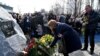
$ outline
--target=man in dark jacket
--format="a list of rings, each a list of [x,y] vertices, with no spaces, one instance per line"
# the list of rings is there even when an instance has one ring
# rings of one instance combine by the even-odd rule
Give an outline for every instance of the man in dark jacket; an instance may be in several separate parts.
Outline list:
[[[55,20],[57,20],[56,17],[57,16],[52,13],[49,13],[48,17],[48,21],[52,19]]]
[[[87,5],[85,8],[86,12],[84,16],[86,18],[82,19],[86,21],[83,25],[85,25],[85,30],[84,34],[85,32],[84,37],[85,37],[84,42],[85,42],[84,47],[82,50],[87,50],[88,48],[88,36],[90,36],[90,46],[91,46],[90,50],[90,54],[93,54],[94,52],[94,46],[95,48],[94,40],[95,32],[96,30],[99,17],[97,12],[94,11],[90,5]]]
[[[23,30],[25,34],[31,33],[30,32],[31,28],[31,24],[30,19],[28,16],[25,16],[23,22]]]
[[[64,23],[59,23],[54,20],[50,20],[48,23],[49,28],[51,29],[52,33],[54,33],[55,38],[54,39],[54,40],[50,46],[51,47],[53,47],[59,39],[60,41],[61,39],[62,44],[59,46],[62,46],[58,49],[60,49],[59,53],[60,52],[64,54],[64,56],[68,56],[68,54],[74,51],[81,49],[82,45],[81,46],[81,41],[80,41],[78,33],[71,27],[68,25]]]
[[[33,15],[32,16],[31,23],[32,31],[34,32],[34,36],[33,37],[39,38],[41,36],[38,36],[38,32],[36,31],[38,27],[38,25],[42,25],[42,29],[44,29],[44,26],[43,15],[42,16],[40,12],[38,12]]]

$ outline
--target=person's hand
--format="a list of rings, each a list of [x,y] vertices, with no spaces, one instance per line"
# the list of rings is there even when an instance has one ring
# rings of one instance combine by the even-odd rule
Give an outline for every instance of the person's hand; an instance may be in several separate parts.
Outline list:
[[[47,48],[49,49],[50,47],[48,44]]]
[[[85,26],[89,23],[87,22],[86,22],[81,25]]]
[[[17,52],[17,55],[20,56],[27,56],[28,53],[25,51],[20,51],[22,52]]]
[[[25,55],[29,54],[25,51],[23,51],[21,52]]]
[[[62,37],[62,34],[58,34],[58,37]]]

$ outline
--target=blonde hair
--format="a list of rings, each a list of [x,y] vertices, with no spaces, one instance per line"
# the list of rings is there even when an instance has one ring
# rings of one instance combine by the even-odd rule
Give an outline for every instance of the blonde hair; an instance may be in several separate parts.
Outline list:
[[[50,20],[48,23],[49,28],[50,27],[56,24],[58,22],[55,20]]]
[[[48,26],[51,30],[53,34],[53,28],[56,26],[57,22],[56,20],[50,20],[48,23]]]

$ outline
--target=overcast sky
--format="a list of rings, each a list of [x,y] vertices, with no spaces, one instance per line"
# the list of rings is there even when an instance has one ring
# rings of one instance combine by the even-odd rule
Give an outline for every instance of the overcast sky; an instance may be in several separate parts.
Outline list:
[[[39,11],[44,8],[45,10],[49,11],[49,9],[50,9],[52,5],[56,3],[56,0],[0,0],[0,2],[2,2],[4,4],[9,5],[13,7],[15,12],[19,12],[20,9],[21,13],[30,12]]]

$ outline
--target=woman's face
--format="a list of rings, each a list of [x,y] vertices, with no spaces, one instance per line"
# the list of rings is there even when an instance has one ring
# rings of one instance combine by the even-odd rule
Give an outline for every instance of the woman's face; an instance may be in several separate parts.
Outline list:
[[[50,26],[50,29],[53,30],[55,28],[52,26]]]
[[[53,26],[51,26],[49,27],[52,33],[54,33],[54,28],[56,27]]]
[[[52,20],[48,22],[48,25],[51,30],[52,32],[54,28],[55,30],[57,23],[55,20]]]
[[[53,32],[56,27],[55,23],[54,25],[49,26],[50,30]]]
[[[56,28],[56,24],[54,24],[50,27],[53,29]]]

